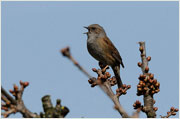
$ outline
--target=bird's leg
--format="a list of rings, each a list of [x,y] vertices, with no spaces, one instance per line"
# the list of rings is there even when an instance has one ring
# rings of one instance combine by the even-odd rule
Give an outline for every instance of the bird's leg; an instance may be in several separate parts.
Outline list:
[[[102,70],[102,73],[105,73],[107,68],[108,70],[109,68],[109,66],[101,62],[99,62],[99,65]]]

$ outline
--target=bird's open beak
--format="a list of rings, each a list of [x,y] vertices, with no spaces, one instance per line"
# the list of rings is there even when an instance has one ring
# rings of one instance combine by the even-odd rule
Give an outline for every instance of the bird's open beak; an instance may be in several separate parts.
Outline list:
[[[88,34],[88,32],[84,32],[86,33],[82,33],[84,34]]]
[[[88,29],[88,27],[84,26],[84,28]]]
[[[88,29],[88,27],[84,26],[84,28]],[[88,34],[88,32],[84,32],[86,33],[82,33],[84,34]]]

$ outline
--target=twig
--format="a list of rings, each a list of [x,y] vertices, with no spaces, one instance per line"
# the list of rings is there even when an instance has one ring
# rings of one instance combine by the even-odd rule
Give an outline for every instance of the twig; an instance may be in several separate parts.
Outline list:
[[[97,83],[100,87],[110,98],[114,102],[115,106],[115,109],[120,113],[123,118],[130,118],[130,117],[126,112],[121,105],[119,101],[119,97],[122,93],[121,94],[118,90],[117,93],[118,94],[114,94],[111,88],[111,85],[109,80],[107,80],[108,76],[107,77],[108,73],[104,75],[105,71],[104,73],[104,69],[100,69],[96,71],[98,75],[98,77],[96,81]],[[123,93],[123,94],[127,94],[125,93],[127,92]],[[106,80],[103,82],[101,81]]]
[[[16,113],[16,109],[14,108],[12,108],[2,113],[2,114],[6,119],[10,114],[15,113]]]
[[[1,93],[2,91],[1,99],[4,103],[1,104],[2,108],[1,109],[5,111],[1,113],[4,117],[8,117],[11,114],[19,112],[23,115],[24,118],[40,118],[38,117],[45,118],[63,118],[69,113],[69,109],[65,106],[61,106],[61,102],[60,99],[57,99],[57,102],[55,107],[52,106],[51,100],[49,95],[44,96],[42,99],[43,106],[44,112],[45,113],[41,112],[40,115],[38,115],[36,113],[32,113],[32,112],[28,110],[24,104],[24,101],[22,100],[22,96],[25,88],[29,85],[29,82],[24,82],[20,81],[20,88],[16,85],[14,83],[14,89],[12,90],[10,90],[10,92],[15,98],[15,99],[10,95],[7,93],[3,87],[1,87]]]
[[[140,82],[138,86],[138,94],[136,95],[143,95],[144,99],[144,103],[143,110],[146,114],[148,118],[155,118],[156,116],[156,112],[153,107],[154,103],[153,102],[154,98],[153,100],[153,94],[159,92],[159,85],[156,86],[156,84],[159,84],[156,79],[155,81],[154,78],[153,80],[154,76],[153,78],[154,74],[151,79],[150,76],[153,74],[148,73],[149,69],[148,64],[148,60],[149,62],[151,58],[149,56],[147,59],[146,55],[145,42],[139,42],[140,47],[141,57],[142,63],[140,63],[139,61],[138,66],[142,68],[141,69],[143,73],[143,75],[141,75],[139,79],[140,79]]]
[[[61,51],[62,55],[66,57],[71,60],[74,64],[74,65],[78,67],[80,71],[81,71],[89,78],[91,78],[90,74],[81,66],[79,65],[77,61],[73,58],[69,50],[70,50],[69,47],[65,47],[67,48],[63,48]]]
[[[176,109],[173,107],[171,107],[170,111],[166,113],[168,114],[166,116],[162,116],[160,115],[161,118],[169,118],[171,116],[175,116],[177,114],[175,113],[179,111],[176,107]]]
[[[16,103],[15,99],[8,94],[1,85],[1,92],[6,98],[7,96],[8,101],[9,99],[12,104],[16,104]]]
[[[3,87],[1,87],[2,96],[1,98],[5,103],[6,105],[3,106],[3,109],[6,111],[1,114],[5,117],[9,117],[8,116],[13,113],[20,112],[23,116],[25,118],[33,118],[37,117],[37,115],[28,110],[24,104],[23,100],[22,99],[22,95],[25,87],[26,87],[30,84],[27,82],[22,82],[20,81],[21,86],[20,90],[15,84],[14,86],[14,90],[10,90],[10,91],[16,98],[16,100],[12,97],[5,91]]]
[[[96,85],[99,85],[102,90],[108,95],[115,105],[115,109],[120,113],[123,118],[128,118],[130,117],[126,112],[121,105],[119,101],[119,96],[123,95],[121,94],[126,94],[126,91],[131,87],[128,85],[129,86],[123,85],[123,88],[121,88],[118,90],[115,91],[117,92],[115,95],[111,88],[112,84],[111,86],[111,80],[107,78],[110,78],[111,74],[110,76],[109,72],[106,72],[106,70],[108,67],[109,66],[105,66],[105,67],[101,69],[97,69],[93,68],[92,70],[98,74],[98,75],[97,79],[93,77],[92,79],[91,77],[89,81],[92,87]]]
[[[91,79],[88,80],[91,85],[91,87],[93,87],[97,85],[99,85],[99,86],[109,97],[113,102],[115,104],[115,108],[120,114],[123,118],[128,118],[130,117],[126,112],[121,105],[119,101],[119,96],[126,93],[127,87],[126,85],[123,90],[122,88],[121,91],[123,91],[123,93],[119,91],[118,90],[116,95],[115,95],[112,90],[111,87],[115,83],[113,78],[112,78],[108,80],[105,80],[110,77],[110,74],[105,70],[109,67],[107,66],[102,69],[98,69],[98,70],[94,68],[93,67],[93,71],[97,73],[98,74],[98,78],[97,79],[89,75],[89,73],[87,73],[87,71],[80,66],[74,59],[71,55],[69,47],[62,49],[61,52],[63,55],[64,56],[68,57],[80,70],[81,71],[86,74],[87,77]],[[131,87],[129,86],[128,86],[129,88],[128,89]]]

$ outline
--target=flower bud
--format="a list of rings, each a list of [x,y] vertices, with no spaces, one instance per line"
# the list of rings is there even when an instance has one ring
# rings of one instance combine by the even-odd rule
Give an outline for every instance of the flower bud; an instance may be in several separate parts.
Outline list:
[[[138,91],[142,91],[142,88],[138,88]]]
[[[161,90],[159,89],[155,90],[155,92],[157,93]]]
[[[150,55],[149,57],[148,55],[147,60],[150,61],[151,59]]]
[[[24,82],[24,87],[27,87],[29,84],[29,82]]]
[[[153,81],[151,78],[149,81],[152,85]]]
[[[156,84],[157,82],[156,78],[155,80],[154,78],[153,83]]]
[[[178,112],[179,110],[177,108],[173,111]]]
[[[105,73],[105,74],[108,78],[111,77],[111,74],[108,72]]]
[[[149,76],[152,80],[154,78],[154,74],[150,74]]]
[[[139,83],[141,86],[144,82],[143,81],[139,81]]]
[[[128,84],[127,89],[130,89],[131,87],[131,85],[129,85]]]
[[[158,81],[155,85],[155,86],[159,88],[160,84]]]
[[[8,107],[2,106],[1,109],[7,111],[8,111]]]
[[[139,77],[139,80],[143,80],[145,78],[143,74],[142,73]]]
[[[149,89],[146,87],[144,87],[144,90],[147,91]]]
[[[92,68],[92,71],[97,72],[97,69],[96,68]]]
[[[108,75],[104,75],[100,78],[105,79],[109,78],[106,76]]]
[[[153,107],[153,110],[156,111],[158,110],[158,107]]]
[[[138,62],[138,66],[141,67],[142,65],[142,63],[140,62]]]
[[[90,78],[88,81],[91,85],[93,82]]]
[[[151,91],[151,94],[154,94],[155,92],[156,91]]]
[[[20,79],[20,85],[23,85],[24,84]]]
[[[136,103],[135,104],[134,102],[133,107],[136,107]]]
[[[116,89],[116,93],[117,92],[121,91],[118,89],[120,88]]]
[[[173,107],[172,106],[170,110],[173,111],[176,109]]]
[[[143,86],[141,85],[137,85],[137,88],[141,88]]]
[[[148,73],[149,69],[149,67],[147,65],[145,68],[145,73]]]
[[[141,102],[138,100],[136,100],[135,104],[136,102],[136,105],[141,105]]]
[[[121,87],[126,88],[126,84],[122,84],[124,85]]]
[[[13,90],[9,90],[10,93],[14,93],[14,91]]]
[[[154,86],[152,85],[149,87],[152,89],[154,89]]]
[[[126,94],[127,93],[126,90],[122,90],[122,94]]]
[[[147,82],[148,80],[148,78],[146,78],[145,77],[144,82]]]
[[[93,83],[91,86],[91,87],[95,87],[97,85]]]
[[[14,85],[14,91],[17,92],[18,90],[18,86],[16,85]]]

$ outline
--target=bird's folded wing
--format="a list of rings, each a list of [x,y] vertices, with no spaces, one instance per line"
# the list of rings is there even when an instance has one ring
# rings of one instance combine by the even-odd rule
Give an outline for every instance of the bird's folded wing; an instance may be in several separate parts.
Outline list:
[[[122,59],[118,51],[113,44],[108,38],[103,38],[104,43],[105,43],[108,50],[106,51],[112,51],[110,52],[111,54],[116,60],[119,64],[121,64],[124,69],[124,63],[123,65]]]

